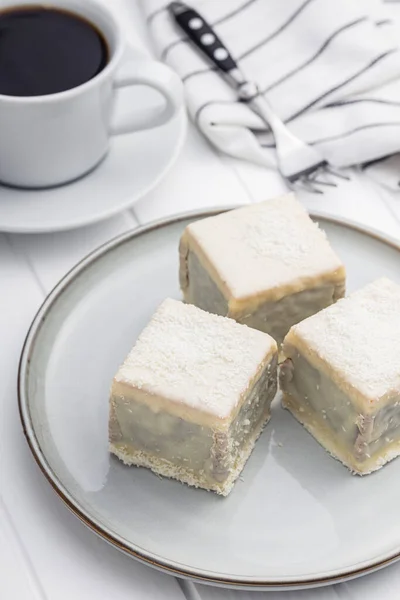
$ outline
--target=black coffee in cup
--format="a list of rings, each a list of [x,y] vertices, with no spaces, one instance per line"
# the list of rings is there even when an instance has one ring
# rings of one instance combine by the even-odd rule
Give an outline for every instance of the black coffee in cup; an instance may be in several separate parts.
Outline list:
[[[90,80],[103,70],[109,59],[109,50],[103,35],[93,24],[76,14],[55,8],[48,8],[41,6],[24,6],[0,11],[0,94],[11,96],[34,96],[47,95],[72,89]]]

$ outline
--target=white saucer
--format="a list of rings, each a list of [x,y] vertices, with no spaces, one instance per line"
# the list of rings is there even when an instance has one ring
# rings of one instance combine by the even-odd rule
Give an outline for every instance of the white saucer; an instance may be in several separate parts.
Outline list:
[[[57,188],[42,190],[25,190],[0,186],[0,231],[7,232],[34,233],[71,229],[94,223],[107,218],[131,206],[157,185],[173,165],[183,144],[186,130],[186,115],[183,109],[174,119],[164,126],[138,133],[117,136],[112,139],[109,153],[102,163],[92,172],[79,180]],[[141,86],[138,90],[122,92],[117,109],[123,112],[129,110],[133,99],[138,109],[160,101],[154,91]],[[127,51],[134,56],[143,56],[140,51],[131,48]]]

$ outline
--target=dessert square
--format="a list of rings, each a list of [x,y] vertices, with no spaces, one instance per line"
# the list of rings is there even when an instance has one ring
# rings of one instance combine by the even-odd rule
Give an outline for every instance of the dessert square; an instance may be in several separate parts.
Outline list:
[[[167,298],[159,307],[114,378],[111,389],[109,431],[110,451],[127,464],[147,467],[159,474],[224,495],[228,494],[250,455],[256,440],[270,417],[270,406],[277,388],[277,344],[270,336],[223,317],[207,313],[194,306]]]
[[[328,306],[345,294],[345,268],[331,247],[323,231],[312,221],[303,207],[291,193],[285,196],[244,207],[192,223],[185,230],[180,241],[180,283],[185,301],[210,312],[230,317],[239,322],[268,333],[280,344],[292,325]]]
[[[291,328],[284,341],[283,352],[286,358],[280,370],[280,382],[283,393],[283,403],[325,449],[347,466],[353,472],[362,475],[375,471],[400,454],[400,286],[387,279],[382,278]]]

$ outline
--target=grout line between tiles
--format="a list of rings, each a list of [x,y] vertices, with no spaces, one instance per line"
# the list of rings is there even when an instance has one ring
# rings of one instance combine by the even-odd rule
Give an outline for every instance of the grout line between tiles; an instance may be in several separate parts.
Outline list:
[[[142,225],[142,223],[136,212],[135,208],[130,208],[129,211],[130,215],[135,219],[136,223],[136,227]]]
[[[381,200],[396,222],[400,225],[400,218],[393,209],[390,203],[387,199],[385,191],[383,194],[381,189],[379,189],[379,185],[375,186]]]
[[[372,188],[379,198],[382,204],[387,210],[390,214],[396,223],[396,224],[400,225],[400,218],[393,209],[389,201],[388,200],[388,196],[389,192],[381,185],[375,181],[371,178],[368,178],[368,182],[366,175],[363,181],[363,184],[368,186]]]
[[[343,582],[336,585],[333,588],[338,597],[338,600],[350,600],[353,598],[353,594],[350,591],[349,586],[347,582]]]
[[[250,202],[250,203],[254,203],[256,201],[250,190],[241,175],[239,170],[233,165],[228,163],[228,159],[222,156],[222,155],[219,151],[215,153],[220,159],[222,163],[226,166],[233,172],[241,187],[242,187]]]
[[[125,211],[125,213],[121,213],[127,218],[128,222],[132,224],[132,226],[137,227],[139,221],[135,213],[135,211],[133,207]]]
[[[200,594],[197,589],[195,585],[192,581],[186,580],[187,579],[176,578],[177,582],[179,586],[186,598],[186,600],[202,600]]]
[[[31,600],[48,600],[48,598],[38,576],[33,563],[32,562],[28,552],[15,526],[11,515],[2,497],[0,495],[0,509],[4,516],[17,547],[23,560],[23,563],[26,570],[31,590],[32,590],[34,595],[31,598]]]
[[[22,258],[25,262],[29,268],[34,278],[35,282],[45,298],[47,295],[47,291],[42,282],[34,266],[31,262],[28,256],[24,253],[18,252],[15,247],[12,239],[11,234],[5,233],[4,235],[7,243],[13,254],[18,258]]]

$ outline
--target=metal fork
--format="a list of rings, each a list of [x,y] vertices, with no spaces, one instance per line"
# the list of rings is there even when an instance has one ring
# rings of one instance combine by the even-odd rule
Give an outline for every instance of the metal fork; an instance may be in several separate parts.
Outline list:
[[[177,23],[190,39],[220,71],[237,92],[240,100],[248,105],[265,123],[274,135],[278,170],[291,188],[295,186],[300,186],[313,193],[323,193],[319,186],[332,186],[336,185],[326,174],[348,180],[346,176],[333,170],[319,153],[312,147],[293,135],[282,121],[273,111],[268,102],[255,83],[247,80],[228,50],[212,28],[199,13],[182,2],[170,2],[169,9]]]
[[[319,186],[337,186],[332,180],[323,175],[326,174],[348,180],[347,176],[332,169],[324,158],[319,154],[317,150],[294,135],[274,112],[266,98],[261,95],[256,84],[245,80],[241,71],[237,68],[230,71],[228,76],[235,79],[240,100],[249,104],[254,112],[258,114],[271,130],[274,135],[278,169],[290,187],[296,185],[304,188],[308,191],[315,193],[323,193]],[[323,179],[317,179],[322,173]]]

